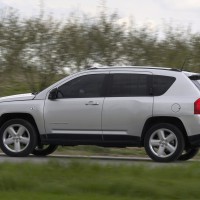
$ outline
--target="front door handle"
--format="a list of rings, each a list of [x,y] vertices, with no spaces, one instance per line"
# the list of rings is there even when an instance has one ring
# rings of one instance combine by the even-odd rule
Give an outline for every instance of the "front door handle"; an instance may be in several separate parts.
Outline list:
[[[98,102],[90,101],[85,104],[86,105],[99,105],[99,103]]]

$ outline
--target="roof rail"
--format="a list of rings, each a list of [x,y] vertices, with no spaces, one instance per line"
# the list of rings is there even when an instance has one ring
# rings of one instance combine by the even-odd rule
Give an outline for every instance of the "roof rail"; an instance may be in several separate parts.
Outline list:
[[[86,69],[89,70],[98,69],[98,67],[90,67],[90,66]]]
[[[144,69],[150,69],[161,70],[165,70],[174,71],[181,72],[181,70],[176,68],[171,68],[157,67],[141,66],[113,66],[109,67],[105,66],[101,67],[94,67],[94,66],[92,67],[88,66],[90,67],[86,69],[88,70],[103,69],[110,69],[114,68],[112,69],[121,68],[119,67],[124,68],[129,68]]]

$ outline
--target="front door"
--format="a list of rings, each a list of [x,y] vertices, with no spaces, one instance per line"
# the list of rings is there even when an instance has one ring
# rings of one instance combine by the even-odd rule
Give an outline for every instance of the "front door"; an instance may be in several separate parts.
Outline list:
[[[49,138],[53,137],[54,139],[59,138],[62,140],[75,141],[87,141],[102,140],[101,119],[102,110],[104,98],[102,95],[103,82],[106,74],[90,74],[80,76],[58,87],[58,98],[55,100],[46,99],[45,104],[44,112],[45,124],[46,131]]]

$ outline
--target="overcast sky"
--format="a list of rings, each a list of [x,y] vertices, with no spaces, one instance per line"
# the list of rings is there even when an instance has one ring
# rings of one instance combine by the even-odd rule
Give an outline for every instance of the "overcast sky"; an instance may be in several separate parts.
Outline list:
[[[167,23],[171,23],[175,26],[179,25],[185,27],[191,24],[193,32],[200,32],[200,0],[105,0],[107,9],[111,13],[117,11],[120,17],[120,21],[127,22],[131,16],[138,25],[144,24],[148,24],[152,29],[160,28],[163,23],[163,21]],[[43,0],[46,12],[49,12],[59,18],[62,17],[66,17],[72,12],[82,13],[82,12],[93,16],[97,13],[101,0]],[[31,16],[39,13],[40,0],[0,0],[0,9],[9,6],[18,9],[22,16]]]

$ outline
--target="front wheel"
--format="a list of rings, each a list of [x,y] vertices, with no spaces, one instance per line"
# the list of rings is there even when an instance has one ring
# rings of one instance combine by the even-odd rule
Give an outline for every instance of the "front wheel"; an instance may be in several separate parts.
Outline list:
[[[54,152],[54,150],[55,152],[58,146],[57,145],[53,145],[49,144],[51,145],[39,145],[33,150],[32,154],[38,156],[45,156],[50,154]]]
[[[178,159],[178,160],[183,161],[189,160],[190,159],[197,155],[198,151],[199,153],[199,148],[188,148],[190,149],[186,149],[183,153]]]
[[[0,146],[3,152],[8,155],[10,156],[17,157],[21,157],[28,156],[33,150],[37,144],[37,134],[35,130],[34,126],[27,121],[23,119],[13,119],[4,123],[2,127],[0,129]]]
[[[184,138],[180,130],[175,126],[171,124],[165,123],[161,123],[163,124],[159,124],[155,125],[148,130],[145,136],[144,142],[144,146],[146,151],[150,158],[151,158],[155,161],[160,162],[170,162],[174,161],[178,159],[182,153],[185,145]]]

